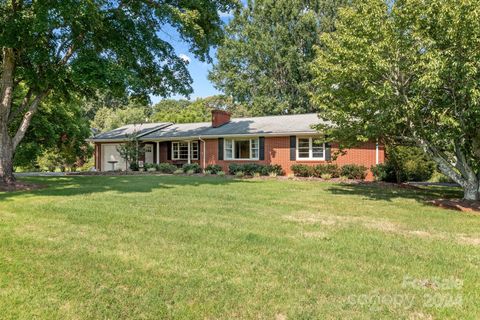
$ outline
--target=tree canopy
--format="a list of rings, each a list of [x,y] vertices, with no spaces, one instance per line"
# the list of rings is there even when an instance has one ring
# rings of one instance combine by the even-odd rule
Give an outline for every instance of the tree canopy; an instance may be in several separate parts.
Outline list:
[[[217,56],[218,61],[209,76],[218,89],[233,97],[235,101],[244,104],[253,115],[260,115],[313,112],[314,108],[309,97],[311,89],[312,74],[309,65],[314,58],[314,46],[319,44],[319,35],[333,30],[337,8],[350,1],[344,0],[258,0],[248,1],[247,5],[235,12],[234,17],[226,28],[226,38],[218,49]]]
[[[203,122],[211,121],[211,111],[215,109],[224,110],[230,112],[233,117],[249,116],[249,113],[244,106],[233,102],[231,98],[223,95],[217,95],[203,98],[198,98],[192,101],[184,100],[179,100],[165,99],[153,106],[152,122],[167,122],[180,123]]]
[[[418,145],[432,157],[442,172],[461,185],[465,191],[465,199],[479,199],[480,162],[480,47],[480,2],[468,0],[398,0],[389,5],[382,0],[363,0],[354,2],[353,6],[340,10],[335,33],[323,34],[317,58],[312,66],[315,75],[313,102],[320,108],[321,117],[332,121],[336,125],[324,128],[331,136],[345,142],[363,141],[380,137],[385,141]]]
[[[172,93],[189,94],[191,79],[185,66],[186,62],[177,56],[171,44],[162,38],[167,27],[174,28],[189,45],[191,51],[201,60],[209,60],[209,48],[219,43],[223,36],[222,25],[218,12],[227,12],[237,5],[237,0],[164,1],[152,0],[122,1],[92,0],[88,1],[69,0],[59,1],[24,1],[13,0],[0,2],[0,41],[2,48],[0,59],[1,68],[0,83],[0,176],[3,182],[10,183],[14,182],[12,161],[14,152],[24,136],[42,100],[49,95],[66,96],[74,93],[90,95],[99,90],[108,90],[115,95],[128,95],[146,96],[150,94],[166,96]],[[19,86],[27,89],[19,104],[12,104],[14,96],[19,94]],[[16,116],[21,122],[13,121]]]

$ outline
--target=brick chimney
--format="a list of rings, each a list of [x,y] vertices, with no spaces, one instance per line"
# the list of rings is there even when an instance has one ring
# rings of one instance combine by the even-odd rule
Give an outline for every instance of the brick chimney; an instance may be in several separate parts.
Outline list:
[[[229,122],[230,122],[230,113],[222,110],[212,110],[212,127],[216,128],[221,126]]]

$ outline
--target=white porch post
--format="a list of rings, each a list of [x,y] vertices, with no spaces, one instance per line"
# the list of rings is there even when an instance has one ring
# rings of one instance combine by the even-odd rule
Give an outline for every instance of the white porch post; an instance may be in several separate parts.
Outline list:
[[[156,163],[159,164],[160,162],[159,158],[160,154],[159,147],[159,142],[157,142],[156,149]]]
[[[189,141],[187,142],[188,148],[188,164],[192,163],[191,162],[191,141]]]

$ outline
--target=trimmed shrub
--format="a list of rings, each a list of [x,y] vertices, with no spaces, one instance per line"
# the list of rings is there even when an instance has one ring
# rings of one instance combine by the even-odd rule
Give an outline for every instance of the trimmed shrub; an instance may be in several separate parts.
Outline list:
[[[338,178],[340,175],[340,170],[337,164],[321,164],[316,166],[313,169],[313,173],[315,177],[322,177],[322,175],[327,174],[331,176],[333,178]]]
[[[129,166],[130,170],[135,171],[139,171],[140,167],[139,169],[139,164],[136,162],[131,162]]]
[[[181,169],[176,169],[173,173],[173,174],[178,175],[182,174],[185,172]]]
[[[237,171],[235,174],[235,176],[240,178],[243,177],[245,176],[243,175],[245,175],[243,171]]]
[[[263,166],[261,174],[267,176],[273,176],[282,175],[284,174],[283,169],[280,164],[277,164],[273,165],[265,165]]]
[[[217,171],[217,175],[221,177],[223,177],[227,174],[223,171],[219,171],[218,173]]]
[[[349,164],[350,165],[345,165],[341,167],[341,176],[345,176],[350,179],[362,180],[366,177],[367,173],[367,169],[365,166],[361,165]]]
[[[329,180],[332,179],[332,175],[328,173],[325,173],[321,175],[321,178],[325,180]]]
[[[169,163],[159,163],[161,164],[157,165],[157,170],[162,173],[171,174],[175,172],[178,168],[174,165]]]
[[[216,174],[220,171],[222,171],[222,167],[219,165],[215,164],[211,164],[206,167],[205,171],[209,171],[211,175],[212,174]]]
[[[187,163],[182,166],[183,172],[188,173],[186,172],[193,171],[193,173],[199,173],[201,172],[201,168],[199,164],[197,163],[191,163],[189,164]]]
[[[266,165],[254,163],[249,163],[241,164],[233,163],[229,165],[229,174],[235,175],[238,172],[242,172],[244,175],[253,176],[261,175],[265,176],[273,174],[278,175],[283,175],[283,170],[281,166],[277,164],[275,165]]]
[[[390,167],[386,164],[379,164],[375,165],[372,165],[370,169],[376,181],[386,181],[388,176],[390,175],[389,168]]]
[[[145,165],[144,163],[144,168],[143,168],[144,170],[150,172],[155,171],[157,170],[156,166],[157,168],[156,164],[146,163]]]
[[[310,177],[314,176],[314,167],[308,165],[300,164],[295,164],[291,166],[291,170],[293,171],[295,176],[302,177]]]

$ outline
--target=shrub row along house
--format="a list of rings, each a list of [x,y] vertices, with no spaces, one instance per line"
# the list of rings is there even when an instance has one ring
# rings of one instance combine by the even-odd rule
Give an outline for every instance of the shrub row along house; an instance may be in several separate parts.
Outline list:
[[[364,143],[355,148],[348,149],[333,160],[332,156],[339,147],[334,143],[326,143],[324,137],[311,127],[321,121],[316,114],[308,114],[237,118],[230,118],[230,114],[221,110],[213,110],[211,122],[179,124],[167,123],[154,123],[124,126],[114,130],[97,135],[89,140],[95,143],[95,166],[98,171],[125,170],[128,166],[118,153],[118,145],[128,140],[134,133],[145,150],[141,160],[145,164],[171,163],[180,167],[186,163],[198,163],[202,169],[213,164],[220,165],[226,173],[231,163],[250,163],[280,165],[286,174],[292,173],[292,165],[304,164],[312,166],[331,162],[341,166],[349,164],[363,165],[368,168],[374,165],[384,162],[385,155],[383,145],[373,142]],[[372,179],[372,175],[369,171],[366,179]]]

